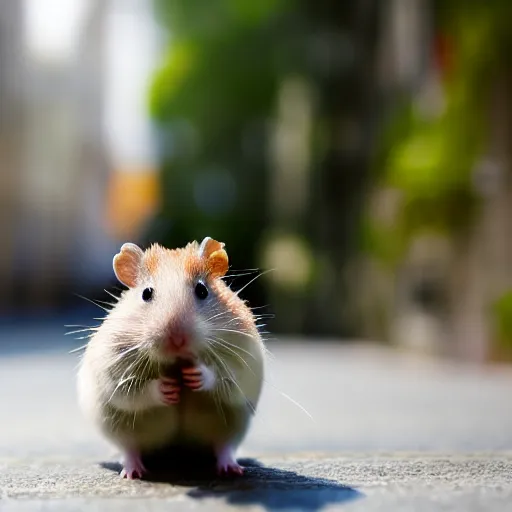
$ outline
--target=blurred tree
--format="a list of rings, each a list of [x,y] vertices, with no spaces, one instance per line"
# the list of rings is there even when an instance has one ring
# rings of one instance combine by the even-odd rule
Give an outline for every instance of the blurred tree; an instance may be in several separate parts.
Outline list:
[[[274,329],[291,328],[309,333],[334,335],[347,334],[350,328],[348,318],[341,314],[350,298],[343,276],[357,240],[356,234],[367,178],[367,155],[371,145],[370,122],[375,88],[374,73],[378,2],[374,0],[355,0],[344,2],[332,0],[262,0],[255,2],[240,0],[156,0],[156,12],[169,37],[168,53],[153,82],[150,97],[150,110],[157,123],[161,143],[163,208],[147,232],[147,238],[173,246],[208,235],[227,242],[230,255],[237,268],[260,268],[267,228],[276,228],[303,238],[315,264],[311,278],[291,294],[301,297],[298,302],[289,302],[290,292],[275,286],[272,300],[279,315]],[[309,141],[311,159],[308,163],[307,182],[311,190],[303,207],[287,217],[276,216],[269,203],[273,170],[269,153],[278,99],[283,83],[291,76],[299,76],[312,92],[312,129]],[[255,304],[265,304],[264,286],[258,282],[248,288],[246,296]],[[299,324],[287,324],[287,317],[301,317]],[[292,199],[283,194],[278,200],[284,203]]]
[[[317,125],[323,139],[316,152],[312,175],[312,195],[310,209],[309,235],[317,261],[321,262],[314,285],[311,289],[311,300],[307,312],[306,331],[321,334],[355,336],[353,281],[346,279],[350,263],[354,260],[358,245],[360,221],[369,182],[370,158],[372,153],[374,121],[377,116],[377,83],[376,79],[379,2],[369,0],[340,2],[335,0],[306,2],[304,14],[317,40],[315,51],[310,57],[311,75],[318,94]]]
[[[258,267],[256,256],[261,233],[268,221],[266,203],[267,158],[265,153],[268,120],[271,114],[279,67],[272,48],[279,47],[279,27],[282,23],[283,2],[267,0],[256,5],[246,2],[217,0],[206,3],[193,0],[156,1],[158,17],[169,32],[170,40],[168,54],[154,79],[150,100],[151,111],[158,124],[161,145],[163,209],[151,228],[148,237],[173,247],[207,235],[226,242],[231,259],[239,269]],[[251,292],[257,291],[255,301],[262,303],[261,287],[253,286]]]
[[[395,287],[386,298],[389,323],[379,335],[394,339],[397,323],[404,322],[403,339],[412,344],[410,316],[433,319],[441,325],[442,341],[438,330],[430,330],[430,345],[443,345],[441,351],[476,359],[485,357],[490,342],[487,332],[492,330],[487,309],[497,300],[496,291],[510,288],[510,249],[496,242],[509,233],[502,225],[510,198],[511,163],[510,156],[510,50],[512,43],[508,22],[512,13],[512,3],[499,0],[469,3],[460,0],[426,1],[431,22],[431,36],[426,43],[430,56],[418,87],[411,91],[409,102],[395,113],[388,131],[383,138],[377,167],[381,173],[378,189],[397,192],[392,221],[372,212],[364,233],[367,247],[375,258],[383,262],[392,276]],[[509,296],[506,292],[493,310],[501,342],[508,336]],[[431,297],[425,302],[425,286],[428,282]],[[438,268],[435,272],[427,270],[434,259]],[[409,298],[396,299],[401,294]]]

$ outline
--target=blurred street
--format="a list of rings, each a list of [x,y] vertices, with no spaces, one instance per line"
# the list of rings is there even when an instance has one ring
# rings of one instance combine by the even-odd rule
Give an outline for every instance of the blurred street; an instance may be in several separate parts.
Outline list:
[[[144,510],[207,510],[225,510],[227,505],[255,505],[256,509],[279,510],[296,505],[295,510],[322,510],[329,505],[349,510],[431,510],[434,504],[445,510],[508,510],[512,496],[512,408],[510,402],[512,371],[506,367],[485,367],[423,359],[375,346],[282,340],[270,343],[269,373],[261,408],[240,456],[254,458],[266,467],[249,468],[247,477],[234,484],[214,482],[182,486],[122,481],[113,470],[100,467],[100,462],[116,463],[116,455],[82,419],[76,405],[74,379],[78,356],[67,352],[79,344],[64,337],[65,328],[57,322],[4,326],[0,344],[0,388],[3,417],[0,427],[0,510],[80,510],[86,505],[89,510],[120,509],[128,506],[127,497],[147,497],[146,501],[130,501],[130,508]],[[289,397],[310,413],[311,419]]]

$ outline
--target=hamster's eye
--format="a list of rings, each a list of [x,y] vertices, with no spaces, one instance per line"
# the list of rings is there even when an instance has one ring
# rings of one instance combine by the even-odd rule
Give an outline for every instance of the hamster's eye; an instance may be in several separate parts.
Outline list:
[[[152,300],[153,296],[153,292],[154,292],[153,288],[145,288],[142,294],[142,299],[146,302],[148,302]]]
[[[203,282],[200,281],[196,284],[195,289],[195,294],[198,299],[202,300],[206,299],[209,293],[209,292],[206,286]]]

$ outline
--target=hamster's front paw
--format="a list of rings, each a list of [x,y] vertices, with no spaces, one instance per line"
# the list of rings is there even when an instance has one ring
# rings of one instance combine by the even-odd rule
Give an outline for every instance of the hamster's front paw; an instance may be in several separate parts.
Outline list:
[[[177,379],[165,377],[161,377],[157,382],[157,387],[158,397],[163,404],[168,405],[174,405],[179,403],[180,399],[180,388]]]
[[[213,389],[215,382],[215,374],[211,369],[204,365],[197,365],[199,366],[186,367],[182,368],[183,382],[185,386],[195,391],[207,391]]]

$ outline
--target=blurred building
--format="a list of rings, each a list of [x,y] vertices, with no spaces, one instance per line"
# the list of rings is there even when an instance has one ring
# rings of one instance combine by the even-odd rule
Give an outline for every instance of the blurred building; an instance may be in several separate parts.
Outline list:
[[[2,308],[49,305],[105,281],[111,274],[111,258],[120,237],[136,234],[142,216],[150,214],[155,198],[154,177],[145,109],[143,104],[147,79],[154,61],[154,30],[149,1],[65,0],[27,0],[16,2],[1,0],[0,11],[0,188],[2,196],[0,222],[0,304]],[[123,216],[130,219],[128,226],[120,227]],[[130,172],[137,168],[137,180]]]
[[[104,123],[106,142],[108,146],[112,169],[107,198],[106,226],[111,236],[120,241],[136,240],[158,206],[159,194],[158,169],[156,163],[155,133],[149,118],[148,101],[148,91],[153,72],[157,66],[162,49],[161,36],[152,11],[153,2],[145,0],[110,0],[105,24],[106,46],[106,86],[104,92],[105,108]]]
[[[23,62],[20,58],[23,46],[22,20],[23,16],[21,3],[3,0],[0,5],[0,64],[2,72],[0,74],[0,160],[2,167],[0,174],[0,232],[2,236],[2,242],[0,246],[0,278],[3,285],[0,294],[4,302],[12,292],[12,272],[14,257],[15,237],[14,226],[19,216],[18,203],[20,177],[18,172],[20,165],[20,149],[22,142],[22,120],[23,108],[21,91],[23,82]]]

